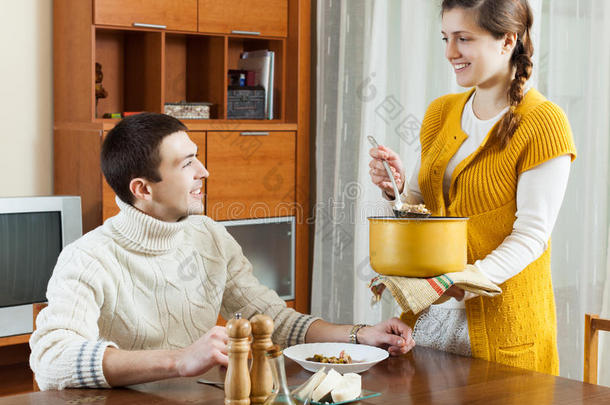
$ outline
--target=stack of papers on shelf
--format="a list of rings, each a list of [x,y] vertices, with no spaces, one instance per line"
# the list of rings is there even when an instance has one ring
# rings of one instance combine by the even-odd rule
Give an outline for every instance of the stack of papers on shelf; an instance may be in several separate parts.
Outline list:
[[[253,51],[243,52],[239,61],[238,69],[255,72],[255,85],[261,85],[265,90],[265,117],[268,119],[273,119],[273,101],[274,91],[273,87],[274,79],[274,52],[267,50],[259,50]]]

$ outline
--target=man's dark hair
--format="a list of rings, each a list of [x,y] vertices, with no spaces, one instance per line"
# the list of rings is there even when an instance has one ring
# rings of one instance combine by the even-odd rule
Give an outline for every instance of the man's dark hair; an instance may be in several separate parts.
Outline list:
[[[135,199],[129,188],[130,181],[135,178],[141,177],[153,182],[158,182],[162,180],[158,170],[161,160],[159,147],[164,137],[179,131],[186,131],[187,127],[177,119],[168,115],[156,113],[143,113],[124,118],[107,135],[103,143],[101,153],[101,168],[107,182],[121,200],[129,204],[133,204]]]

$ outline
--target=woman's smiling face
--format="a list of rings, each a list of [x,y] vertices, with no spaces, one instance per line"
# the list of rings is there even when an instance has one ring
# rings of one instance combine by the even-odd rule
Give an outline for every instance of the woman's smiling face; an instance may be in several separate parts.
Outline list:
[[[476,23],[474,12],[460,8],[454,8],[443,13],[442,20],[442,40],[446,43],[445,56],[453,67],[458,84],[463,87],[490,87],[504,80],[510,71],[510,59],[513,46],[507,45],[506,36],[499,39],[494,38],[490,33],[482,28]]]

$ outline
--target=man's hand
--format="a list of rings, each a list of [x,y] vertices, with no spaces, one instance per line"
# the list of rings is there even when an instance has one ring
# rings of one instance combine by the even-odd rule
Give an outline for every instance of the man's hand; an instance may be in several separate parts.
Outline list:
[[[108,347],[105,351],[103,361],[103,373],[108,383],[113,387],[137,384],[181,376],[193,376],[200,375],[216,365],[228,365],[227,348],[228,337],[224,327],[216,326],[195,342],[184,349],[170,350],[147,350],[129,351]]]
[[[217,365],[228,365],[227,347],[228,339],[225,328],[220,326],[215,326],[206,334],[189,346],[181,350],[176,361],[176,367],[179,375],[184,377],[189,376],[196,376],[204,373],[211,368]]]
[[[407,353],[415,346],[415,342],[412,337],[412,330],[398,318],[391,318],[378,324],[360,329],[357,334],[358,342],[387,349],[390,354],[394,356]]]

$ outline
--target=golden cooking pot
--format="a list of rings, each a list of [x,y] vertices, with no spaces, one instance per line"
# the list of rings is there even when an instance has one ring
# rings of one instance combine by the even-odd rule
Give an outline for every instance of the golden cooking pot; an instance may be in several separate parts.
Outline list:
[[[370,261],[372,267],[377,273],[385,275],[415,277],[431,277],[446,273],[465,270],[467,262],[467,224],[468,218],[451,217],[407,218],[381,217],[369,217],[369,239]]]

